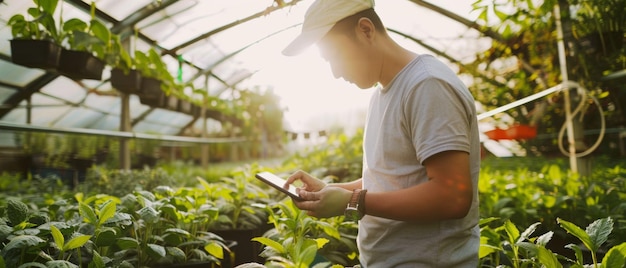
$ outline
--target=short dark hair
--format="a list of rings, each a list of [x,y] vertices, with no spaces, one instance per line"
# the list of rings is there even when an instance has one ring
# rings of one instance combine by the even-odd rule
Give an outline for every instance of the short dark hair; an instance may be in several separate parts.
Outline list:
[[[380,18],[373,8],[370,8],[359,12],[355,14],[342,19],[335,24],[331,29],[329,33],[345,35],[352,39],[356,37],[355,33],[354,28],[357,24],[360,18],[364,17],[370,20],[373,24],[381,33],[386,34],[386,30]]]

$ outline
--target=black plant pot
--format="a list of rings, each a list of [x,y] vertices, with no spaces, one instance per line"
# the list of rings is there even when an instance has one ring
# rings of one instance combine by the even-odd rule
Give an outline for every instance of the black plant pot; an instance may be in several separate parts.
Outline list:
[[[154,107],[164,107],[166,100],[165,94],[161,88],[161,81],[157,79],[144,77],[142,80],[141,87],[138,93],[140,100],[141,104],[148,105]]]
[[[88,52],[71,50],[62,49],[59,63],[58,72],[63,75],[75,80],[86,79],[101,80],[102,74],[105,64],[105,63]]]
[[[61,53],[61,47],[51,41],[45,40],[30,40],[14,39],[10,41],[11,45],[11,52],[12,62],[16,64],[32,68],[38,68],[46,70],[55,70],[58,66]]]
[[[252,241],[253,238],[262,236],[272,226],[268,225],[253,229],[238,229],[216,230],[209,231],[221,237],[226,241],[235,241],[236,245],[232,250],[235,256],[234,261],[234,265],[239,265],[252,262],[260,263],[264,263],[265,259],[259,255],[262,251],[262,246],[259,242]]]
[[[110,81],[112,86],[116,89],[127,94],[131,94],[136,93],[140,89],[141,85],[142,78],[140,72],[136,70],[130,70],[127,74],[121,69],[116,68],[111,70],[111,76]]]
[[[68,164],[75,169],[81,171],[85,172],[88,169],[93,166],[94,162],[94,160],[92,159],[88,159],[76,157],[72,157],[68,159]]]

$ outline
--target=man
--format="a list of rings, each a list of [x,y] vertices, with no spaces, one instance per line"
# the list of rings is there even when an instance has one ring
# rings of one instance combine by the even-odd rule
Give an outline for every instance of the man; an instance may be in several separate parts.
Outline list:
[[[467,88],[446,65],[429,55],[418,55],[402,47],[391,39],[373,8],[373,0],[316,0],[307,11],[300,35],[282,53],[293,56],[312,44],[317,44],[322,56],[329,64],[335,77],[344,79],[363,89],[379,84],[371,99],[364,134],[364,154],[362,179],[347,183],[327,184],[300,170],[288,178],[286,186],[297,181],[303,182],[298,193],[305,201],[294,201],[297,207],[316,217],[330,217],[342,215],[359,219],[358,243],[361,267],[477,267],[479,242],[477,185],[480,161],[479,140],[474,100]]]

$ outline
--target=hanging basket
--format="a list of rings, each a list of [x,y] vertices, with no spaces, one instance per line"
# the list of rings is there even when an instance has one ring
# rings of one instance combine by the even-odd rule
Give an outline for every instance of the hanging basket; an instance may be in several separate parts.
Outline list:
[[[166,103],[166,98],[165,94],[161,88],[161,81],[157,79],[144,77],[142,80],[141,87],[138,93],[140,100],[142,104],[151,106],[152,107],[163,107]]]
[[[135,93],[140,89],[141,85],[141,75],[139,71],[135,70],[129,70],[128,75],[122,70],[118,68],[111,69],[111,76],[110,80],[111,84],[116,90],[129,94]]]
[[[86,79],[101,80],[101,78],[105,63],[88,52],[62,49],[59,63],[58,72],[63,75],[75,80]]]
[[[11,47],[11,54],[12,62],[16,64],[31,68],[38,68],[46,70],[54,70],[58,67],[61,50],[60,46],[48,40],[14,39],[10,41]]]
[[[501,129],[497,128],[486,132],[485,133],[488,137],[493,140],[526,140],[531,139],[536,137],[537,131],[536,127],[527,125],[523,125],[514,125],[507,129]]]

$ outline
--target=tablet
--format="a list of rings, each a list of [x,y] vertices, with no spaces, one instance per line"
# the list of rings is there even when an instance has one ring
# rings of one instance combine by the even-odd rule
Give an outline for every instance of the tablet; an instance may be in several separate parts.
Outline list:
[[[292,185],[289,185],[289,190],[283,188],[286,182],[284,179],[272,173],[268,172],[260,172],[255,175],[255,177],[268,184],[278,190],[286,194],[292,198],[299,201],[304,200],[296,193],[296,187]]]

